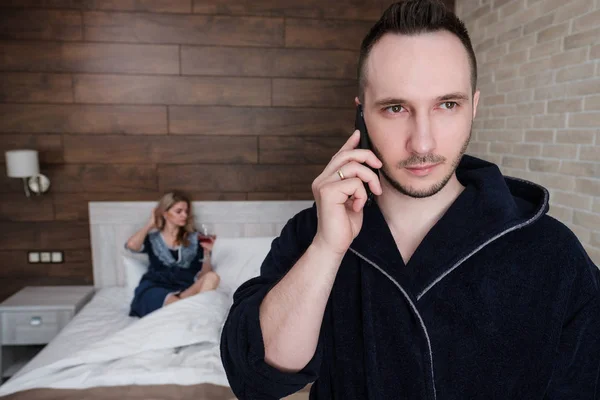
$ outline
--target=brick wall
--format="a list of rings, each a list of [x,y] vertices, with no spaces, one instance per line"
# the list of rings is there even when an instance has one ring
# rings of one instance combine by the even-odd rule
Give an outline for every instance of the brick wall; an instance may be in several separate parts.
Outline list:
[[[551,193],[550,214],[564,223],[575,232],[594,261],[600,266],[600,0],[458,0],[456,4],[457,14],[467,24],[479,64],[479,84],[481,99],[469,153],[499,164],[505,174],[530,180],[545,186]]]

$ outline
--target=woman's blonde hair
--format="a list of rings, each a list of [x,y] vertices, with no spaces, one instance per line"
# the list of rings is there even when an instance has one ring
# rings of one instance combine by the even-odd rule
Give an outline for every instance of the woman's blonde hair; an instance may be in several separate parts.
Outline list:
[[[195,231],[194,219],[191,201],[187,195],[180,191],[170,191],[172,192],[165,193],[159,201],[155,211],[155,221],[157,230],[162,230],[165,225],[165,219],[162,213],[166,212],[177,203],[184,202],[188,205],[188,214],[185,226],[179,228],[176,241],[186,247],[189,245],[189,234]]]

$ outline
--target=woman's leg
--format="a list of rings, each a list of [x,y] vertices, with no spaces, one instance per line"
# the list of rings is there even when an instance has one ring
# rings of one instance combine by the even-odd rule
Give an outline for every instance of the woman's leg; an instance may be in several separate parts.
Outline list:
[[[167,295],[164,302],[164,306],[168,305],[177,301],[181,299],[176,295],[173,293],[171,293]]]
[[[220,282],[220,277],[213,271],[211,271],[201,275],[199,279],[187,289],[180,293],[178,297],[172,294],[167,297],[164,304],[167,305],[177,301],[197,294],[206,291],[215,290],[218,286]]]
[[[135,296],[131,306],[130,315],[135,316],[142,317],[162,307],[167,304],[167,298],[175,297],[168,294],[173,290],[163,287],[162,287],[151,281],[143,280],[138,286],[135,291]]]
[[[210,271],[200,277],[196,283],[198,286],[198,293],[204,292],[206,291],[215,290],[218,286],[220,282],[220,276],[213,271]]]

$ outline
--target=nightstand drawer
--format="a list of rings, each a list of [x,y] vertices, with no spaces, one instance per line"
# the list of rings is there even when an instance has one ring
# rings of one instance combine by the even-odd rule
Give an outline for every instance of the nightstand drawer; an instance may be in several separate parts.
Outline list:
[[[72,311],[57,311],[26,311],[2,312],[2,344],[7,345],[22,345],[45,344],[49,343],[72,318]]]

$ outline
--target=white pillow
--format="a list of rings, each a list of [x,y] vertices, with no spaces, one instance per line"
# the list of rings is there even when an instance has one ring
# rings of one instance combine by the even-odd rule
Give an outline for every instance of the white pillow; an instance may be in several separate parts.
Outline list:
[[[149,264],[148,256],[144,254],[134,254],[128,251],[124,251],[122,259],[123,264],[125,271],[125,276],[126,284],[125,286],[133,291],[139,283],[143,275],[147,272]]]
[[[228,293],[232,295],[239,286],[248,280],[259,275],[261,266],[271,248],[271,244],[275,237],[259,237],[229,238],[217,237],[212,252],[211,262],[215,271],[220,277],[220,288]]]

